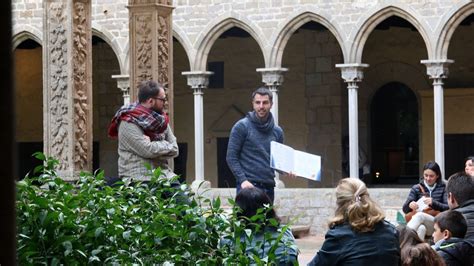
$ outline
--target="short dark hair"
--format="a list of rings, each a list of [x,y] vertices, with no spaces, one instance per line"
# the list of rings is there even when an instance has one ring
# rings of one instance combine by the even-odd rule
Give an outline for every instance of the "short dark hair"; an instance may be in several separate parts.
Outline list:
[[[463,215],[459,212],[455,210],[448,210],[441,213],[436,216],[434,222],[437,223],[441,231],[447,230],[451,232],[452,237],[464,238],[467,231],[467,223]]]
[[[262,190],[256,187],[252,187],[254,188],[249,188],[241,189],[237,195],[235,201],[236,205],[241,209],[238,212],[239,217],[243,217],[250,218],[257,214],[258,209],[263,209],[267,205],[270,209],[267,210],[266,215],[266,219],[274,219],[279,222],[279,219],[276,214],[273,208],[271,200],[267,194]]]
[[[266,87],[259,87],[259,88],[255,90],[252,94],[252,102],[254,99],[256,94],[262,95],[263,96],[267,95],[269,98],[270,102],[273,102],[273,96],[271,91]]]
[[[465,202],[471,199],[474,199],[474,177],[472,177],[463,171],[454,174],[449,177],[448,182],[446,187],[446,191],[449,195],[450,192],[454,197],[459,205],[461,205]]]
[[[440,168],[440,166],[434,161],[428,161],[423,167],[423,171],[427,170],[431,170],[435,172],[435,173],[438,177],[437,181],[435,182],[439,183],[442,182],[442,174]]]
[[[160,90],[164,90],[164,87],[159,83],[153,80],[146,80],[148,81],[143,81],[139,83],[138,90],[138,99],[141,104],[150,98],[155,97],[159,94]]]
[[[466,157],[465,162],[470,161],[474,163],[474,156],[471,155],[471,156]]]

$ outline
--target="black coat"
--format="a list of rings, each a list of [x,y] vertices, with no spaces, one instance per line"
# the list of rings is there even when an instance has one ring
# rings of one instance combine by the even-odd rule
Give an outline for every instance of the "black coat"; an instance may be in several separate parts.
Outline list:
[[[375,225],[375,231],[362,233],[353,231],[349,224],[336,225],[327,232],[323,245],[311,262],[308,265],[391,265],[399,265],[400,261],[399,234],[393,225],[385,221],[382,221]]]
[[[435,188],[431,194],[432,202],[431,208],[435,210],[441,211],[441,212],[449,209],[447,202],[447,193],[445,189],[446,185],[442,182],[438,182]],[[423,194],[420,189],[419,184],[415,184],[411,189],[406,201],[403,206],[403,212],[408,213],[412,211],[409,206],[410,202],[415,201],[415,202],[423,196]],[[426,193],[430,193],[428,189],[422,181],[421,184]]]
[[[470,239],[474,242],[474,199],[470,199],[462,204],[454,210],[458,211],[463,214],[466,220],[468,228],[466,234],[465,239]]]
[[[474,265],[474,244],[471,242],[463,239],[457,238],[450,238],[444,242],[436,251],[444,260],[447,266],[470,266]]]

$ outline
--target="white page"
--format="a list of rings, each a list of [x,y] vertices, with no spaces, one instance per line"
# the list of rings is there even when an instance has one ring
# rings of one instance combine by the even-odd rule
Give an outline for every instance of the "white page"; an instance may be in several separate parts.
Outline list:
[[[294,167],[293,162],[293,154],[294,150],[290,147],[279,143],[274,141],[271,142],[271,143],[270,166],[275,169],[285,172],[292,172]]]
[[[425,204],[423,200],[426,198],[424,196],[422,197],[416,202],[418,205],[417,213],[418,212],[420,212],[429,207],[427,204]]]
[[[294,162],[294,169],[293,173],[299,176],[312,180],[316,181],[320,181],[321,175],[320,177],[321,167],[321,157],[317,155],[312,154],[300,151],[295,151],[294,156],[295,161]]]

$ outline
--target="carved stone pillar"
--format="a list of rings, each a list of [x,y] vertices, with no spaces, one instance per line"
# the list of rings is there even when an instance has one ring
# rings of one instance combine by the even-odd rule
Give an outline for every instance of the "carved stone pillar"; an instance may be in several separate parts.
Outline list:
[[[284,80],[284,73],[288,71],[288,68],[257,68],[256,71],[262,73],[262,81],[269,89],[272,93],[273,99],[273,104],[271,110],[276,124],[278,125],[278,117],[279,119],[278,110],[278,94],[279,88],[282,84]]]
[[[167,88],[168,106],[168,111],[171,119],[170,123],[172,124],[173,114],[173,77],[172,36],[172,11],[173,9],[171,0],[129,0],[127,8],[129,9],[129,27],[130,59],[130,95],[131,101],[137,101],[137,86],[141,81],[152,79],[162,84]]]
[[[272,93],[273,100],[273,104],[271,109],[274,119],[276,126],[279,122],[279,115],[278,111],[279,109],[279,105],[278,96],[279,88],[282,84],[284,80],[284,73],[288,71],[288,68],[257,68],[256,71],[262,73],[262,81],[269,89]],[[279,173],[275,172],[275,186],[278,188],[285,188],[284,183],[280,180]]]
[[[112,75],[112,78],[117,80],[117,87],[122,91],[123,95],[123,105],[126,105],[130,104],[130,92],[129,94],[130,88],[130,82],[129,75]]]
[[[447,59],[443,60],[421,60],[421,63],[426,65],[427,69],[427,73],[430,79],[433,79],[434,99],[434,109],[435,151],[435,160],[439,165],[441,169],[442,176],[446,178],[444,173],[445,169],[445,162],[444,139],[444,106],[443,79],[448,77],[449,72],[448,69],[448,65],[455,62],[452,60]]]
[[[83,170],[92,171],[92,61],[91,0],[44,0],[43,4],[44,16],[43,25],[44,43],[43,47],[44,117],[44,150],[47,155],[52,156],[60,161],[58,172],[60,176],[67,180],[71,180],[78,176],[79,172]]]
[[[363,68],[368,67],[368,64],[336,64],[336,67],[340,68],[341,70],[342,77],[347,84],[348,90],[348,109],[349,131],[349,151],[350,177],[359,178],[359,155],[358,132],[358,98],[357,91],[358,87],[357,83],[362,81],[363,77]]]
[[[183,75],[187,77],[187,83],[194,91],[194,121],[195,131],[194,129],[195,137],[195,179],[192,183],[192,188],[195,192],[199,187],[204,188],[210,188],[212,183],[204,180],[204,136],[203,105],[203,89],[207,88],[209,81],[209,76],[213,74],[213,72],[205,71],[194,71],[192,72],[182,72],[182,76]]]

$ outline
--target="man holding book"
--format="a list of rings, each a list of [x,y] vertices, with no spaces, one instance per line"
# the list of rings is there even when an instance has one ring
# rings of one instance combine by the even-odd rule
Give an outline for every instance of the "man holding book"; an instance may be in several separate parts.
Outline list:
[[[227,152],[227,162],[229,167],[236,179],[236,184],[237,193],[244,188],[257,187],[263,190],[274,202],[275,172],[270,166],[270,142],[273,141],[283,143],[284,137],[283,130],[276,124],[270,111],[273,103],[272,93],[266,87],[261,87],[252,93],[252,99],[253,111],[248,113],[245,117],[239,120],[232,128],[230,135]]]

